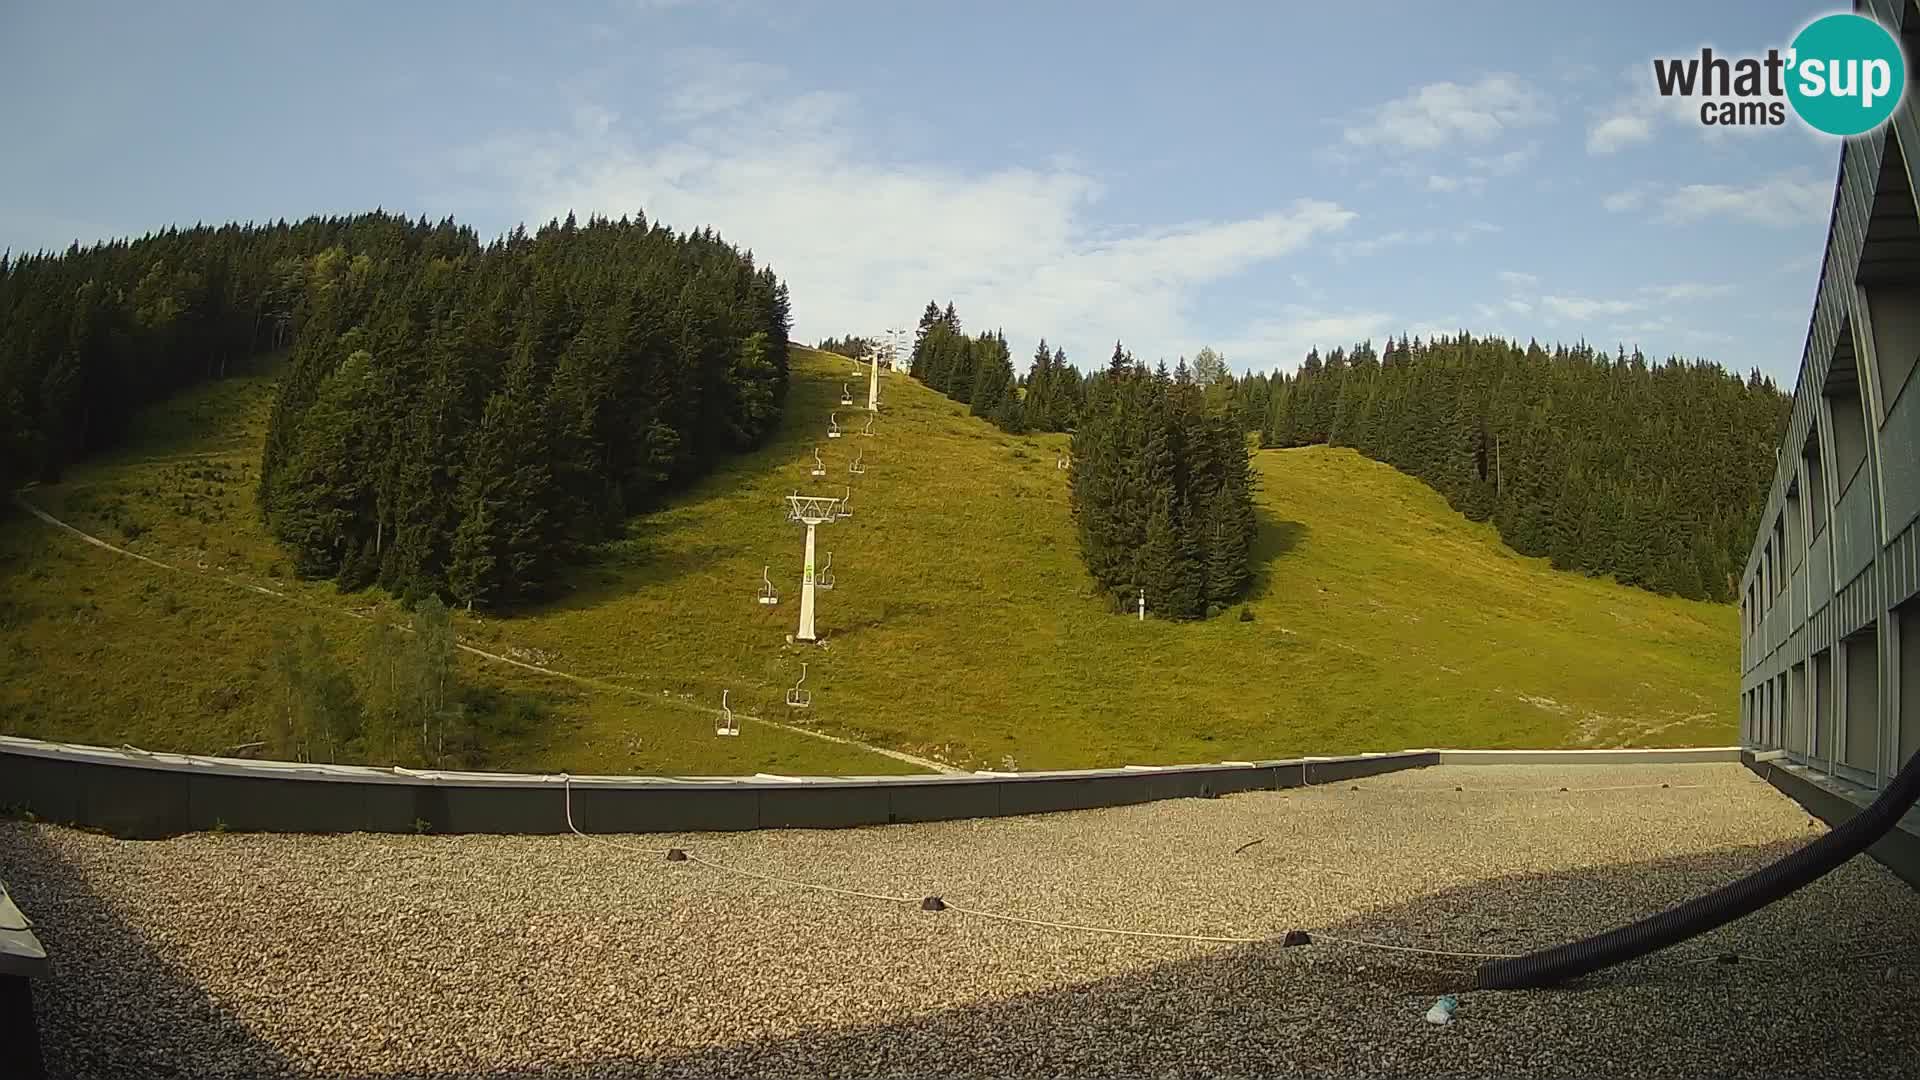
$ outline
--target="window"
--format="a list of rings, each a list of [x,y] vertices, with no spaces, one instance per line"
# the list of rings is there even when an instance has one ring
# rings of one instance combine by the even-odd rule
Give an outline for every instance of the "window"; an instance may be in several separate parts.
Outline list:
[[[1838,747],[1844,764],[1866,772],[1874,772],[1878,765],[1879,729],[1879,658],[1875,631],[1869,627],[1843,640],[1846,694],[1844,731]]]
[[[1789,578],[1792,570],[1798,569],[1805,561],[1807,546],[1803,522],[1803,508],[1797,481],[1788,489],[1782,521],[1785,527],[1785,537]]]
[[[1810,521],[1809,540],[1817,539],[1827,526],[1828,512],[1825,494],[1826,490],[1817,429],[1810,433],[1802,455],[1806,470],[1807,486],[1807,505]]]

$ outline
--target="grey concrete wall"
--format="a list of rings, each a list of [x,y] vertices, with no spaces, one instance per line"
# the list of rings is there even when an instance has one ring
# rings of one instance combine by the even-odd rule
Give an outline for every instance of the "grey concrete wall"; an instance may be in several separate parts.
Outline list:
[[[0,806],[48,821],[97,828],[121,837],[150,838],[223,828],[236,831],[549,834],[566,832],[566,792],[571,788],[573,821],[584,832],[689,832],[784,828],[829,828],[1051,812],[1327,783],[1439,763],[1442,752],[1429,750],[1326,758],[1059,772],[933,776],[694,779],[651,777],[573,777],[514,774],[413,772],[350,766],[319,766],[139,753],[0,737]]]
[[[1042,813],[1331,783],[1430,765],[1681,763],[1738,761],[1738,747],[1635,750],[1411,750],[1392,753],[1196,765],[1008,774],[988,773],[933,776],[756,778],[572,777],[497,773],[419,772],[352,766],[320,766],[155,754],[0,737],[0,807],[49,821],[97,828],[125,838],[155,838],[196,831],[560,834],[567,831],[566,800],[570,785],[574,823],[583,832],[691,832],[786,828],[832,828]]]

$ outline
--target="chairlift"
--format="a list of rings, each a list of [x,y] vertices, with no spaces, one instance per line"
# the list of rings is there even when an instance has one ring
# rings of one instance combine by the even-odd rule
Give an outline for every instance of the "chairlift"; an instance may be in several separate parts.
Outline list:
[[[801,687],[807,677],[807,666],[804,662],[802,674],[794,686],[788,690],[786,697],[786,705],[795,708],[809,708],[811,703],[811,693]]]
[[[834,587],[834,577],[831,569],[832,559],[832,553],[828,551],[825,563],[815,575],[815,585],[817,589],[831,591]]]
[[[864,450],[862,450],[856,456],[855,460],[849,464],[849,473],[856,475],[863,475],[866,470],[863,463]]]
[[[720,720],[715,732],[716,736],[739,736],[739,727],[728,702],[729,691],[723,689],[723,700]]]
[[[870,412],[865,427],[859,434],[870,437],[874,434],[872,429],[875,418]]]
[[[778,593],[770,579],[768,571],[771,567],[763,567],[763,586],[758,595],[758,603],[765,605],[778,605]]]
[[[817,477],[826,476],[826,471],[817,446],[813,452],[815,461],[810,473],[811,476]]]
[[[1063,471],[1070,470],[1072,463],[1071,455],[1069,453],[1057,458],[1056,465],[1057,469]]]
[[[851,488],[849,484],[846,488],[847,495],[840,501],[840,507],[836,514],[836,518],[847,518],[852,516],[852,512],[848,507],[851,495]]]
[[[842,437],[842,433],[838,427],[837,422],[837,412],[830,414],[830,426],[828,438],[833,439],[837,439]]]
[[[847,384],[843,382],[842,394],[840,400],[841,406],[851,406],[853,403],[853,399]]]

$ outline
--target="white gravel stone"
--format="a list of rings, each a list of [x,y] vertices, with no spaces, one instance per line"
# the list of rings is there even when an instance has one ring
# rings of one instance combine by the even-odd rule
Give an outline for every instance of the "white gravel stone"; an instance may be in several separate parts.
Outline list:
[[[698,857],[767,874],[910,898],[906,905],[808,891],[573,837],[199,835],[141,843],[49,826],[0,824],[0,873],[37,925],[55,969],[37,993],[48,1060],[54,1076],[1225,1075],[1916,1075],[1920,1060],[1920,895],[1864,857],[1779,904],[1666,953],[1550,992],[1471,992],[1472,961],[1357,948],[1332,937],[1468,952],[1521,952],[1610,928],[1718,886],[1819,835],[1822,827],[1739,765],[1447,766],[1283,792],[1031,817],[861,829],[607,838],[639,848],[683,847]],[[1116,937],[919,910],[926,894],[957,906],[1081,924],[1263,940],[1247,945]],[[1459,993],[1455,1021],[1442,1029],[1421,1019],[1435,997]],[[1315,932],[1315,945],[1283,950],[1276,940],[1291,928]],[[1764,958],[1732,964],[1694,962],[1729,950]]]

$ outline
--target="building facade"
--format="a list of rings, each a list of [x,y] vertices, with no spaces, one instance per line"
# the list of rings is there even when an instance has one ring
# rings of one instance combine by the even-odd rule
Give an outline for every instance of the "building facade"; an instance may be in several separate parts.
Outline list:
[[[1824,260],[1786,436],[1742,584],[1742,740],[1749,750],[1781,752],[1797,769],[1858,802],[1882,787],[1920,748],[1920,498],[1920,218],[1913,165],[1920,152],[1914,65],[1920,61],[1920,12],[1911,0],[1863,0],[1854,9],[1898,30],[1909,62],[1909,91],[1888,125],[1844,144]]]

